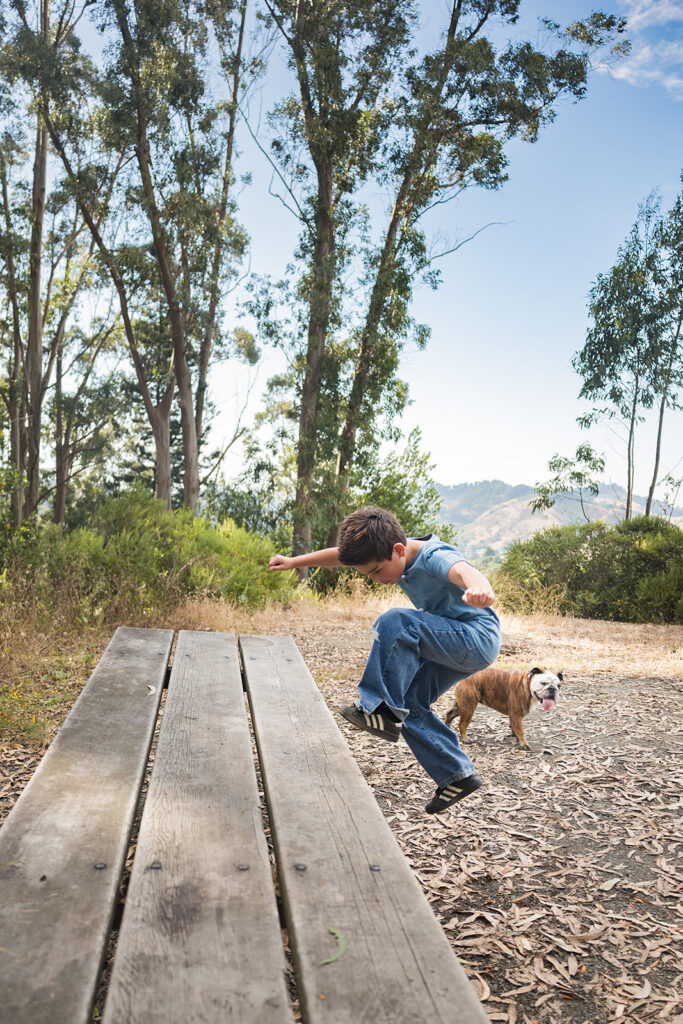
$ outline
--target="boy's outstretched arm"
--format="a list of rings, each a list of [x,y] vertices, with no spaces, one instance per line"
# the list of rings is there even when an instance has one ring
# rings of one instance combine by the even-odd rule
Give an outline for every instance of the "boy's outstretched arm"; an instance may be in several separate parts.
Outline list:
[[[461,561],[452,565],[448,573],[448,577],[451,582],[465,590],[462,600],[473,607],[491,607],[495,601],[495,596],[490,583],[484,575],[467,562]]]
[[[269,565],[270,570],[288,570],[306,567],[322,567],[329,568],[338,567],[342,565],[338,557],[338,548],[334,547],[320,550],[296,556],[276,555],[270,558]]]

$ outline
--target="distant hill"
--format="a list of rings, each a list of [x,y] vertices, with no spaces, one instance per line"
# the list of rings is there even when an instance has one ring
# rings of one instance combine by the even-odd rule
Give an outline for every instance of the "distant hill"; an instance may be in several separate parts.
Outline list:
[[[516,540],[527,540],[539,531],[551,526],[585,522],[580,503],[578,493],[567,493],[559,497],[551,511],[532,514],[529,504],[535,494],[534,488],[526,485],[510,485],[497,480],[447,486],[436,483],[437,489],[442,498],[441,519],[456,526],[458,546],[471,558],[478,561],[499,560],[510,543]],[[622,488],[605,484],[605,489],[596,498],[584,497],[586,511],[591,520],[602,520],[611,525],[624,519],[625,493]],[[645,510],[646,498],[633,496],[634,515],[642,514]],[[673,519],[679,526],[683,526],[683,508],[676,508]]]

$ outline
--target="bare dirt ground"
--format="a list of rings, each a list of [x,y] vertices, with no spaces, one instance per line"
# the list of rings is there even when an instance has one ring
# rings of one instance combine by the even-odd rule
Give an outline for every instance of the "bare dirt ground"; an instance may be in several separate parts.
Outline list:
[[[504,616],[501,668],[551,667],[566,674],[561,701],[553,712],[534,710],[524,722],[531,752],[519,751],[504,717],[480,706],[470,727],[468,750],[486,784],[480,792],[441,816],[427,817],[422,809],[434,789],[403,742],[390,746],[355,730],[335,715],[350,747],[455,950],[476,987],[491,1020],[523,1024],[603,1024],[654,1021],[683,1024],[683,628]],[[317,606],[309,604],[250,615],[204,602],[190,605],[163,626],[292,634],[332,710],[352,698],[372,640],[370,625],[389,602],[345,600]],[[41,756],[25,747],[15,746],[0,753],[0,819],[7,814]],[[450,704],[446,695],[437,707],[443,714]]]

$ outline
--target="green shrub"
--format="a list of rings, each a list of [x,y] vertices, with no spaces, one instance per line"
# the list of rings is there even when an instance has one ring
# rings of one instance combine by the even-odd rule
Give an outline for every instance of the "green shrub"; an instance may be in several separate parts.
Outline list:
[[[610,528],[601,522],[550,528],[528,540],[510,545],[494,579],[502,608],[513,611],[528,612],[542,607],[544,594],[550,595],[555,610],[580,617],[640,622],[683,623],[683,531],[666,520],[655,517],[640,517]]]
[[[289,600],[294,589],[290,573],[270,573],[267,562],[274,549],[271,542],[226,520],[215,527],[186,510],[170,510],[142,489],[135,489],[104,502],[87,526],[62,534],[59,528],[47,523],[6,563],[4,575],[5,589],[12,591],[12,584],[32,587],[34,607],[39,611],[49,611],[58,603],[81,622],[104,620],[136,613],[148,616],[190,595],[209,595],[254,608],[274,599]]]

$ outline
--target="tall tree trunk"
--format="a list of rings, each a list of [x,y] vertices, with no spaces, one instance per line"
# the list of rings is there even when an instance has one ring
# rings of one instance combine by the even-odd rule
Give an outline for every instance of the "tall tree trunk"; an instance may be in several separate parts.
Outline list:
[[[56,469],[56,487],[53,520],[55,524],[63,527],[65,516],[66,502],[73,459],[68,455],[58,461]]]
[[[12,327],[13,349],[7,384],[6,403],[10,426],[10,457],[15,476],[11,501],[13,526],[19,529],[23,519],[26,438],[25,423],[25,401],[27,390],[21,333],[21,322],[16,277],[12,219],[7,170],[4,154],[0,151],[0,177],[6,240],[3,249],[7,278],[7,287],[12,313]]]
[[[56,358],[55,385],[55,449],[56,481],[55,498],[53,514],[54,524],[63,525],[65,515],[66,497],[68,481],[68,474],[66,467],[63,422],[63,364],[62,347],[60,346]]]
[[[629,431],[627,449],[627,490],[625,514],[625,520],[628,521],[632,518],[632,507],[634,480],[634,466],[635,432],[638,397],[638,389],[636,385],[629,425]]]
[[[199,495],[198,445],[191,374],[187,359],[185,327],[176,287],[176,276],[173,270],[168,239],[157,207],[150,165],[150,157],[146,126],[146,113],[140,104],[138,108],[139,140],[135,150],[141,175],[146,210],[152,231],[154,248],[169,311],[175,370],[181,416],[184,476],[183,481],[184,506],[193,510],[197,507]]]
[[[410,177],[406,175],[398,195],[386,235],[362,333],[342,429],[340,435],[335,473],[337,485],[335,489],[337,504],[330,510],[332,520],[326,541],[327,548],[337,546],[339,521],[344,505],[344,498],[349,489],[350,475],[354,460],[361,408],[371,375],[379,327],[386,295],[385,281],[391,270],[396,250],[396,239],[411,181]]]
[[[241,64],[247,6],[247,0],[241,0],[240,11],[240,24],[234,70],[232,80],[232,95],[225,158],[223,170],[221,199],[217,219],[218,232],[212,260],[208,324],[200,347],[198,380],[195,402],[195,420],[198,443],[201,444],[203,428],[203,415],[207,388],[208,372],[216,331],[216,320],[220,288],[220,270],[223,248],[222,230],[226,219],[238,101],[238,96],[241,72]]]
[[[399,226],[406,213],[406,205],[413,179],[408,173],[404,178],[395,203],[385,239],[378,269],[375,279],[357,356],[352,384],[339,443],[336,472],[345,491],[348,487],[350,470],[353,462],[360,412],[372,369],[373,357],[387,292],[386,283],[391,272],[396,253],[396,243]]]
[[[170,414],[174,389],[170,388],[160,403],[156,406],[150,419],[154,436],[155,450],[155,496],[164,502],[170,510],[171,504],[171,465],[170,442]]]
[[[306,42],[304,38],[304,27],[309,13],[307,3],[303,0],[297,6],[295,30],[291,43],[295,61],[308,147],[316,168],[317,178],[312,275],[305,369],[302,383],[297,446],[297,479],[293,517],[293,554],[310,552],[312,528],[311,518],[312,502],[312,485],[315,465],[318,431],[318,403],[332,302],[335,262],[336,223],[334,216],[334,169],[330,155],[322,149],[319,140],[321,115],[315,115],[306,61]],[[299,570],[299,580],[306,579],[308,569]]]
[[[191,376],[187,358],[184,319],[177,295],[176,280],[168,238],[159,214],[151,171],[150,153],[147,131],[147,114],[142,97],[142,90],[138,69],[138,56],[129,25],[126,5],[116,1],[114,7],[128,61],[127,69],[135,95],[138,133],[138,143],[135,149],[142,184],[143,202],[152,232],[154,249],[168,306],[182,430],[184,477],[184,506],[196,510],[199,494],[198,444]]]
[[[293,525],[293,551],[295,555],[309,551],[311,547],[311,494],[315,463],[318,428],[318,402],[332,301],[335,255],[335,224],[332,212],[333,169],[330,163],[319,162],[317,166],[318,176],[318,199],[315,224],[316,234],[313,258],[313,277],[311,291],[305,368],[301,394],[297,451],[297,479]],[[306,574],[305,569],[300,575],[302,579]]]
[[[10,393],[8,410],[10,419],[10,444],[12,463],[15,475],[15,480],[12,492],[12,518],[14,527],[19,528],[23,521],[24,493],[24,476],[25,472],[24,455],[26,446],[24,425],[25,421],[25,409],[20,385],[16,378],[10,381]]]
[[[27,415],[28,421],[28,447],[26,459],[27,487],[24,504],[24,516],[31,516],[38,508],[40,481],[40,450],[43,389],[43,322],[41,298],[41,267],[46,186],[47,134],[40,109],[37,116],[31,212],[32,225],[29,256],[28,315],[28,330],[26,360],[26,370],[28,385]],[[41,0],[41,35],[47,40],[49,28],[49,0]]]
[[[430,123],[425,120],[417,130],[408,167],[399,187],[386,234],[372,291],[355,366],[354,374],[339,442],[336,472],[341,488],[341,497],[348,490],[350,473],[353,465],[362,404],[371,376],[379,329],[387,298],[388,284],[400,244],[399,229],[410,217],[415,205],[411,195],[415,182],[436,163],[439,143],[429,142]],[[462,8],[462,0],[453,0],[444,52],[455,38]],[[435,101],[440,101],[447,79],[446,61],[432,92]],[[328,540],[336,538],[336,529],[332,528]]]
[[[651,483],[648,494],[646,506],[645,515],[650,517],[654,495],[654,491],[657,483],[661,452],[661,444],[663,425],[663,419],[668,397],[673,365],[677,351],[683,320],[683,309],[682,307],[673,341],[668,365],[665,378],[665,384],[660,405],[657,437],[654,469]]]

